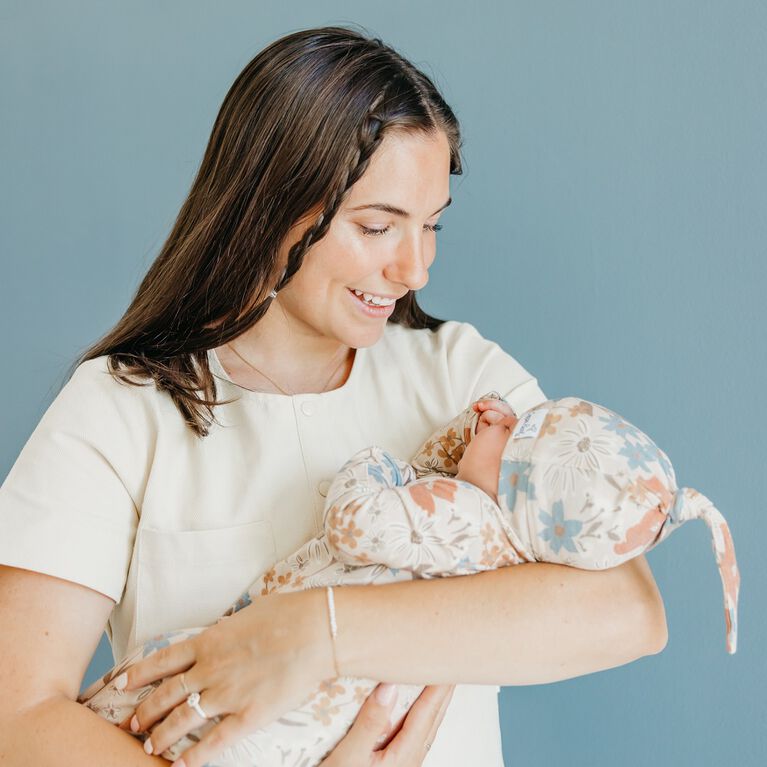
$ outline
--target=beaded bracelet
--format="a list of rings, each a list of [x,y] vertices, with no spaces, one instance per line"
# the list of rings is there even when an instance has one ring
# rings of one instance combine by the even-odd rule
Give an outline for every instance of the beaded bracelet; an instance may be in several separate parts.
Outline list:
[[[337,629],[333,591],[333,586],[327,586],[326,589],[332,642],[334,669],[338,678],[340,675],[338,668],[336,652],[336,644],[335,640],[337,635]]]

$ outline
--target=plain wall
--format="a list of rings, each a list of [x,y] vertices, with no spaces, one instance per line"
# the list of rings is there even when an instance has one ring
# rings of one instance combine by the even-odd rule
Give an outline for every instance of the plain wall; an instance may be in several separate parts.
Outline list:
[[[420,302],[434,316],[470,321],[532,371],[549,398],[577,395],[614,409],[649,435],[672,459],[679,484],[695,487],[712,499],[730,523],[742,578],[738,654],[726,655],[721,586],[705,524],[688,524],[647,556],[665,601],[670,638],[664,651],[619,668],[553,684],[503,688],[500,712],[507,765],[633,766],[763,765],[766,747],[765,570],[759,552],[765,512],[765,440],[756,408],[765,390],[767,115],[767,4],[755,1],[519,2],[274,2],[7,2],[0,3],[0,193],[2,197],[0,316],[5,333],[0,473],[4,478],[78,353],[117,322],[164,240],[201,159],[218,107],[235,76],[262,47],[290,31],[329,24],[357,23],[390,43],[433,77],[463,125],[465,174],[450,181],[454,204],[443,214],[438,253]],[[87,673],[86,685],[113,663],[104,640]]]

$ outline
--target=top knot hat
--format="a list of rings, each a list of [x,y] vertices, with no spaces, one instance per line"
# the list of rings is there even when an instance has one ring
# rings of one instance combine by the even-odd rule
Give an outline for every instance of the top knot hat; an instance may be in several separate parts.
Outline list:
[[[497,493],[507,535],[523,557],[530,561],[547,561],[588,569],[610,569],[653,548],[681,525],[691,519],[703,519],[712,534],[712,545],[723,587],[728,654],[737,652],[737,605],[740,580],[732,538],[724,517],[708,498],[691,487],[677,487],[674,470],[666,454],[644,433],[608,409],[574,396],[544,402],[521,415],[502,453]]]

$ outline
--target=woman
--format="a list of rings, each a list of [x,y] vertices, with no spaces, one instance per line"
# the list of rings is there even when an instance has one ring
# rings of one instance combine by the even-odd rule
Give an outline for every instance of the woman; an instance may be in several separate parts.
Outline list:
[[[209,624],[259,574],[319,532],[327,478],[358,448],[374,443],[410,456],[430,432],[483,392],[496,388],[519,411],[546,399],[535,378],[467,323],[436,320],[417,306],[415,292],[426,284],[435,253],[439,214],[449,203],[450,174],[460,174],[460,131],[454,115],[429,79],[379,40],[336,26],[290,33],[259,53],[238,76],[221,107],[202,165],[167,241],[117,327],[81,356],[73,375],[44,416],[0,491],[0,752],[9,764],[168,763],[141,750],[141,743],[74,702],[85,670],[105,625],[116,657],[163,630]],[[428,686],[398,733],[387,724],[388,706],[373,695],[325,765],[502,765],[496,685],[550,682],[624,664],[665,645],[665,610],[643,556],[611,570],[591,572],[538,562],[471,576],[335,589],[337,636],[332,638],[324,591],[270,594],[198,636],[160,651],[129,670],[127,686],[166,678],[139,708],[133,730],[153,728],[147,751],[155,754],[199,724],[200,713],[229,715],[182,759],[186,767],[213,763],[223,747],[302,702],[319,681],[340,674]],[[200,693],[198,711],[184,703],[190,693]]]

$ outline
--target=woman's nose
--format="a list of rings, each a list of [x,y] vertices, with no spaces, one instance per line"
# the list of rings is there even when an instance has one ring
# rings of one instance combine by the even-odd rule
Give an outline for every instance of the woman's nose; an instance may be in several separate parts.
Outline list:
[[[422,236],[418,242],[409,241],[404,242],[398,250],[396,257],[389,267],[387,276],[390,280],[402,283],[407,286],[409,290],[418,290],[426,285],[428,281],[428,267],[433,259],[433,254],[430,258],[428,251],[428,246],[424,244]]]

